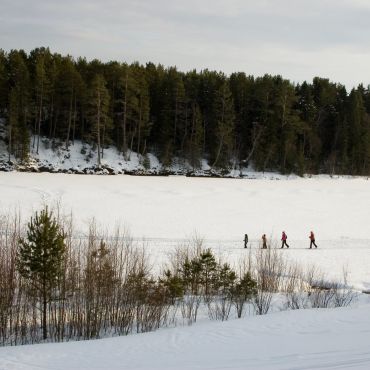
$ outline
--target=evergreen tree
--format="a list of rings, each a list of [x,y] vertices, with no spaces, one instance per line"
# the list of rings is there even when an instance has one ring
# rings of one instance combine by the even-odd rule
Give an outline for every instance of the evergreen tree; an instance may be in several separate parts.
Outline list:
[[[231,158],[234,143],[233,141],[235,118],[235,114],[232,96],[226,81],[225,81],[216,93],[215,101],[216,125],[215,133],[216,143],[212,167],[222,167],[227,166]]]
[[[348,121],[349,147],[349,155],[351,166],[351,173],[356,175],[365,173],[369,166],[369,152],[370,147],[369,140],[369,117],[366,113],[361,93],[360,91],[353,89],[350,94],[349,99]]]
[[[135,94],[135,99],[132,99],[134,106],[130,108],[137,113],[133,115],[133,119],[134,133],[132,142],[136,142],[136,152],[140,154],[145,154],[147,142],[151,127],[151,124],[149,120],[150,107],[148,85],[146,81],[146,77],[145,72],[138,64],[131,65],[131,67],[134,78],[136,82],[135,85],[135,91],[132,93]],[[131,146],[131,150],[135,149],[133,143]]]
[[[16,157],[24,161],[28,160],[29,150],[29,133],[28,126],[30,114],[29,95],[30,84],[29,77],[29,71],[26,63],[27,57],[23,51],[11,51],[9,54],[8,64],[9,62],[9,76],[10,94],[9,96],[12,100],[12,111],[11,113],[14,126],[12,130],[11,145],[12,151]]]
[[[7,72],[7,57],[5,53],[1,48],[0,51],[0,114],[4,114],[7,104],[8,87]]]
[[[203,134],[202,117],[200,109],[198,105],[193,102],[190,109],[189,116],[189,121],[191,125],[188,130],[189,131],[186,135],[186,149],[185,156],[189,161],[190,165],[194,168],[198,168],[200,165],[200,160],[202,155],[203,139]]]
[[[255,149],[262,134],[262,127],[257,124],[254,118],[253,105],[253,92],[254,80],[253,76],[246,76],[245,73],[232,73],[229,81],[234,103],[235,111],[235,133],[236,131],[235,143],[238,155],[242,162],[246,165],[252,157]]]
[[[47,307],[52,298],[53,289],[57,286],[57,282],[62,272],[66,249],[64,241],[65,237],[61,228],[52,212],[46,207],[39,213],[37,211],[28,224],[27,237],[20,240],[19,252],[17,263],[17,267],[22,277],[28,281],[37,297],[40,297],[41,302],[43,339],[47,339]]]
[[[30,59],[32,64],[34,68],[33,79],[33,86],[34,94],[33,92],[34,128],[34,135],[37,135],[37,140],[35,136],[34,137],[32,147],[35,148],[35,140],[36,142],[36,152],[38,155],[39,149],[39,144],[41,132],[41,126],[45,118],[44,107],[47,105],[49,96],[49,83],[47,73],[46,74],[48,60],[51,58],[49,49],[42,48],[33,50],[30,54]]]
[[[289,81],[278,78],[274,100],[274,110],[277,128],[277,134],[280,139],[279,161],[280,171],[284,173],[294,171],[303,174],[304,168],[302,146],[300,143],[301,136],[304,132],[304,127],[300,119],[298,112],[295,107],[297,100],[294,87],[289,82]]]
[[[253,104],[254,105],[253,120],[253,125],[261,134],[252,157],[252,159],[257,170],[264,170],[271,166],[271,161],[278,156],[275,155],[279,144],[277,135],[276,134],[276,127],[273,121],[273,79],[268,75],[256,79],[255,82]]]
[[[257,292],[257,282],[252,277],[250,272],[246,272],[240,279],[232,288],[232,299],[237,311],[238,318],[241,318],[243,311],[244,306],[246,302],[251,300],[252,298],[256,296]]]
[[[57,115],[53,131],[53,137],[58,136],[65,139],[65,143],[66,149],[68,149],[74,124],[76,112],[76,97],[78,89],[81,88],[82,83],[81,78],[75,66],[73,59],[70,56],[62,59],[57,76],[56,87],[56,107]]]
[[[106,87],[106,81],[102,75],[96,75],[93,79],[91,83],[89,94],[89,105],[88,110],[89,120],[91,124],[91,131],[92,137],[96,140],[97,144],[98,155],[97,164],[100,168],[101,165],[102,147],[102,142],[103,134],[107,127],[110,126],[110,117],[108,116],[109,108],[109,95],[108,91]]]
[[[11,156],[14,152],[14,147],[16,142],[22,142],[19,137],[23,132],[19,132],[18,122],[19,116],[19,112],[18,101],[15,89],[11,89],[9,96],[8,113],[8,124],[7,128],[8,150],[8,156],[9,154],[8,160],[10,161]],[[28,136],[25,137],[26,141],[28,142]],[[18,141],[14,139],[18,137]],[[23,143],[24,146],[28,143]]]

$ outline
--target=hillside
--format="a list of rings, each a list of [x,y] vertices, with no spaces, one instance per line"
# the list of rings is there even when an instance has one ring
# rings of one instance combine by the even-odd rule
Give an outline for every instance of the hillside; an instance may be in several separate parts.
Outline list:
[[[249,178],[286,178],[277,173],[269,172],[259,173],[250,168],[244,168],[234,164],[235,168],[223,169],[211,168],[206,160],[202,159],[197,167],[193,167],[188,161],[175,157],[170,165],[163,165],[155,154],[149,153],[144,155],[134,152],[128,151],[125,156],[114,146],[109,146],[102,151],[101,165],[97,166],[97,148],[85,142],[77,140],[66,148],[65,143],[57,140],[51,140],[45,137],[40,137],[38,153],[36,149],[37,136],[31,136],[29,144],[30,149],[28,161],[23,161],[8,153],[7,145],[5,141],[6,135],[6,128],[4,124],[4,120],[0,119],[0,172],[18,171],[23,172],[45,172],[56,173],[113,175],[122,174],[162,176],[177,175],[204,177]]]
[[[365,299],[363,303],[354,308],[303,310],[290,311],[223,322],[202,322],[189,327],[182,327],[160,330],[156,332],[125,337],[88,341],[0,348],[0,370],[37,370],[41,369],[56,370],[79,369],[83,370],[154,369],[177,369],[181,370],[196,369],[251,369],[295,369],[299,370],[310,369],[370,369],[370,352],[369,348],[370,328],[368,317],[370,305],[369,299]]]

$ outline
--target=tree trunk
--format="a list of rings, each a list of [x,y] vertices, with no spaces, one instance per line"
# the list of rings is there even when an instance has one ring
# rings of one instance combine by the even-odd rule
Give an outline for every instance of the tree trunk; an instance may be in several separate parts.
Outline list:
[[[43,296],[43,304],[42,315],[42,319],[43,339],[46,340],[47,338],[47,297],[46,290],[44,287]]]
[[[105,139],[106,123],[106,118],[104,118],[103,130],[102,137],[101,155],[102,158],[104,158],[104,153]]]
[[[184,152],[184,148],[187,135],[187,124],[188,118],[187,113],[188,115],[188,108],[186,103],[185,110],[185,122],[184,133],[181,144],[181,150],[183,154]]]
[[[72,115],[73,97],[73,91],[70,98],[70,104],[69,108],[68,121],[67,135],[66,140],[66,150],[68,150],[69,144],[70,133],[71,129],[72,121]]]
[[[176,147],[176,143],[177,125],[178,107],[178,93],[176,90],[175,103],[175,109],[174,126],[173,139],[174,147]]]
[[[263,131],[263,127],[260,127],[260,128],[256,136],[253,141],[252,148],[248,155],[248,156],[245,161],[248,165],[248,163],[252,156],[254,152],[260,137]]]
[[[74,100],[74,106],[73,117],[73,121],[72,138],[72,142],[74,146],[75,140],[75,132],[76,124],[77,108],[76,99],[76,95],[75,93]]]
[[[52,135],[53,122],[54,114],[54,96],[52,96],[51,101],[50,113],[49,126],[49,139],[51,139]]]
[[[100,91],[98,91],[98,95],[97,114],[97,135],[98,153],[98,167],[101,167],[101,153],[100,132],[100,119],[101,111],[100,113],[101,107],[101,100]]]
[[[32,142],[32,149],[34,149],[35,145],[35,140],[37,125],[37,121],[35,118],[34,123],[33,135]]]
[[[52,138],[55,139],[56,133],[57,119],[59,114],[59,110],[57,110],[54,120],[53,127],[53,134]]]
[[[9,134],[8,151],[8,161],[9,163],[11,159],[12,143],[12,126],[9,122]]]
[[[124,108],[123,125],[123,153],[126,159],[127,145],[126,129],[127,119],[127,101],[128,83],[128,74],[126,71],[125,90]]]
[[[216,156],[214,163],[212,165],[213,168],[217,163],[219,159],[219,155],[220,156],[223,144],[223,137],[221,137]]]
[[[39,109],[38,126],[38,130],[37,145],[36,152],[38,155],[39,151],[39,143],[40,139],[41,123],[42,116],[43,100],[43,84],[42,82],[41,91],[40,104]]]
[[[141,134],[141,130],[142,112],[142,96],[140,95],[139,112],[138,130],[138,137],[137,148],[138,154],[140,154]]]

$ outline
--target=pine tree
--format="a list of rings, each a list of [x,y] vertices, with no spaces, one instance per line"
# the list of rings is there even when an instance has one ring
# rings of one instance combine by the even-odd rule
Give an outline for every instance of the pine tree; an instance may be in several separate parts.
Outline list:
[[[8,86],[7,75],[6,66],[7,62],[7,58],[5,53],[1,48],[0,50],[0,113],[4,113],[6,108],[7,102]]]
[[[303,163],[297,163],[300,158],[302,162],[302,150],[299,144],[299,139],[303,133],[304,127],[300,119],[299,114],[295,107],[297,100],[294,87],[290,83],[289,81],[278,78],[276,81],[276,90],[274,102],[274,117],[276,120],[276,125],[277,135],[280,139],[279,163],[281,173],[295,171],[301,174],[303,173]]]
[[[15,89],[11,89],[9,94],[8,113],[7,137],[8,139],[8,160],[10,161],[11,156],[14,152],[14,144],[15,140],[14,139],[17,135],[17,127],[19,115],[18,100],[17,98]]]
[[[89,105],[88,112],[89,118],[91,125],[91,132],[94,139],[96,139],[97,145],[98,155],[97,164],[100,168],[101,165],[102,145],[102,136],[106,126],[110,124],[110,117],[108,116],[109,110],[109,95],[108,91],[106,87],[106,81],[102,75],[96,75],[93,79],[90,87],[89,96]]]
[[[12,141],[12,151],[15,155],[15,156],[23,161],[27,161],[29,153],[29,139],[28,122],[30,115],[30,109],[29,98],[30,94],[29,77],[29,73],[26,62],[27,57],[23,51],[11,51],[9,55],[9,73],[10,95],[12,95],[13,103],[13,110],[15,127],[13,128]],[[16,110],[14,110],[14,106],[16,106]]]
[[[42,49],[37,49],[31,52],[30,59],[34,59],[34,76],[33,80],[34,92],[34,118],[35,116],[34,135],[38,135],[37,136],[36,151],[37,155],[39,151],[39,144],[41,132],[41,126],[45,116],[44,107],[48,102],[49,88],[49,84],[48,77],[46,72],[46,68],[47,60],[50,59],[50,53],[48,49],[40,48]],[[35,144],[35,136],[32,145],[34,149]]]
[[[215,101],[216,123],[215,133],[216,141],[214,149],[214,159],[212,167],[226,167],[231,158],[234,141],[233,142],[235,122],[235,114],[232,96],[230,90],[226,81],[225,81],[216,93]]]
[[[191,125],[188,130],[186,142],[186,149],[185,156],[189,161],[190,165],[194,168],[198,168],[200,165],[200,160],[202,155],[203,139],[203,134],[202,118],[200,109],[198,105],[193,102],[189,113],[189,120]]]
[[[135,80],[135,89],[134,93],[136,98],[135,100],[137,106],[132,109],[136,110],[136,114],[134,114],[134,133],[135,133],[134,137],[136,144],[136,149],[137,153],[141,154],[145,154],[146,148],[146,141],[151,129],[151,124],[149,120],[149,109],[150,111],[149,102],[149,94],[148,85],[145,77],[145,73],[139,65],[135,64],[130,67],[133,71],[133,76]]]
[[[41,301],[43,339],[47,339],[47,307],[51,300],[53,290],[56,286],[63,269],[63,262],[65,257],[66,249],[64,241],[65,237],[61,228],[52,212],[46,207],[39,213],[37,211],[28,224],[27,237],[20,240],[19,252],[17,262],[17,268],[22,277],[28,281],[37,297],[40,297]]]
[[[240,279],[232,288],[232,299],[234,304],[236,308],[238,318],[241,318],[243,311],[244,306],[246,302],[252,299],[257,293],[257,282],[252,277],[250,272],[246,272]]]

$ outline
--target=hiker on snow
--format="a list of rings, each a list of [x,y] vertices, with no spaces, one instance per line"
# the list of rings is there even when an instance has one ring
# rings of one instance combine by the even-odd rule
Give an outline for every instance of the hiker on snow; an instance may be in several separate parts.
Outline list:
[[[282,232],[282,236],[281,238],[282,244],[281,248],[284,248],[284,244],[288,249],[289,247],[289,246],[286,241],[287,240],[287,236],[285,232],[285,231]]]
[[[266,234],[263,234],[262,237],[262,247],[263,249],[267,249],[267,243]]]
[[[310,238],[310,247],[308,248],[312,249],[312,245],[314,245],[317,249],[317,246],[315,242],[315,236],[312,230],[310,233],[309,240]]]
[[[244,239],[244,248],[247,248],[248,240],[248,236],[249,235],[245,234]]]

